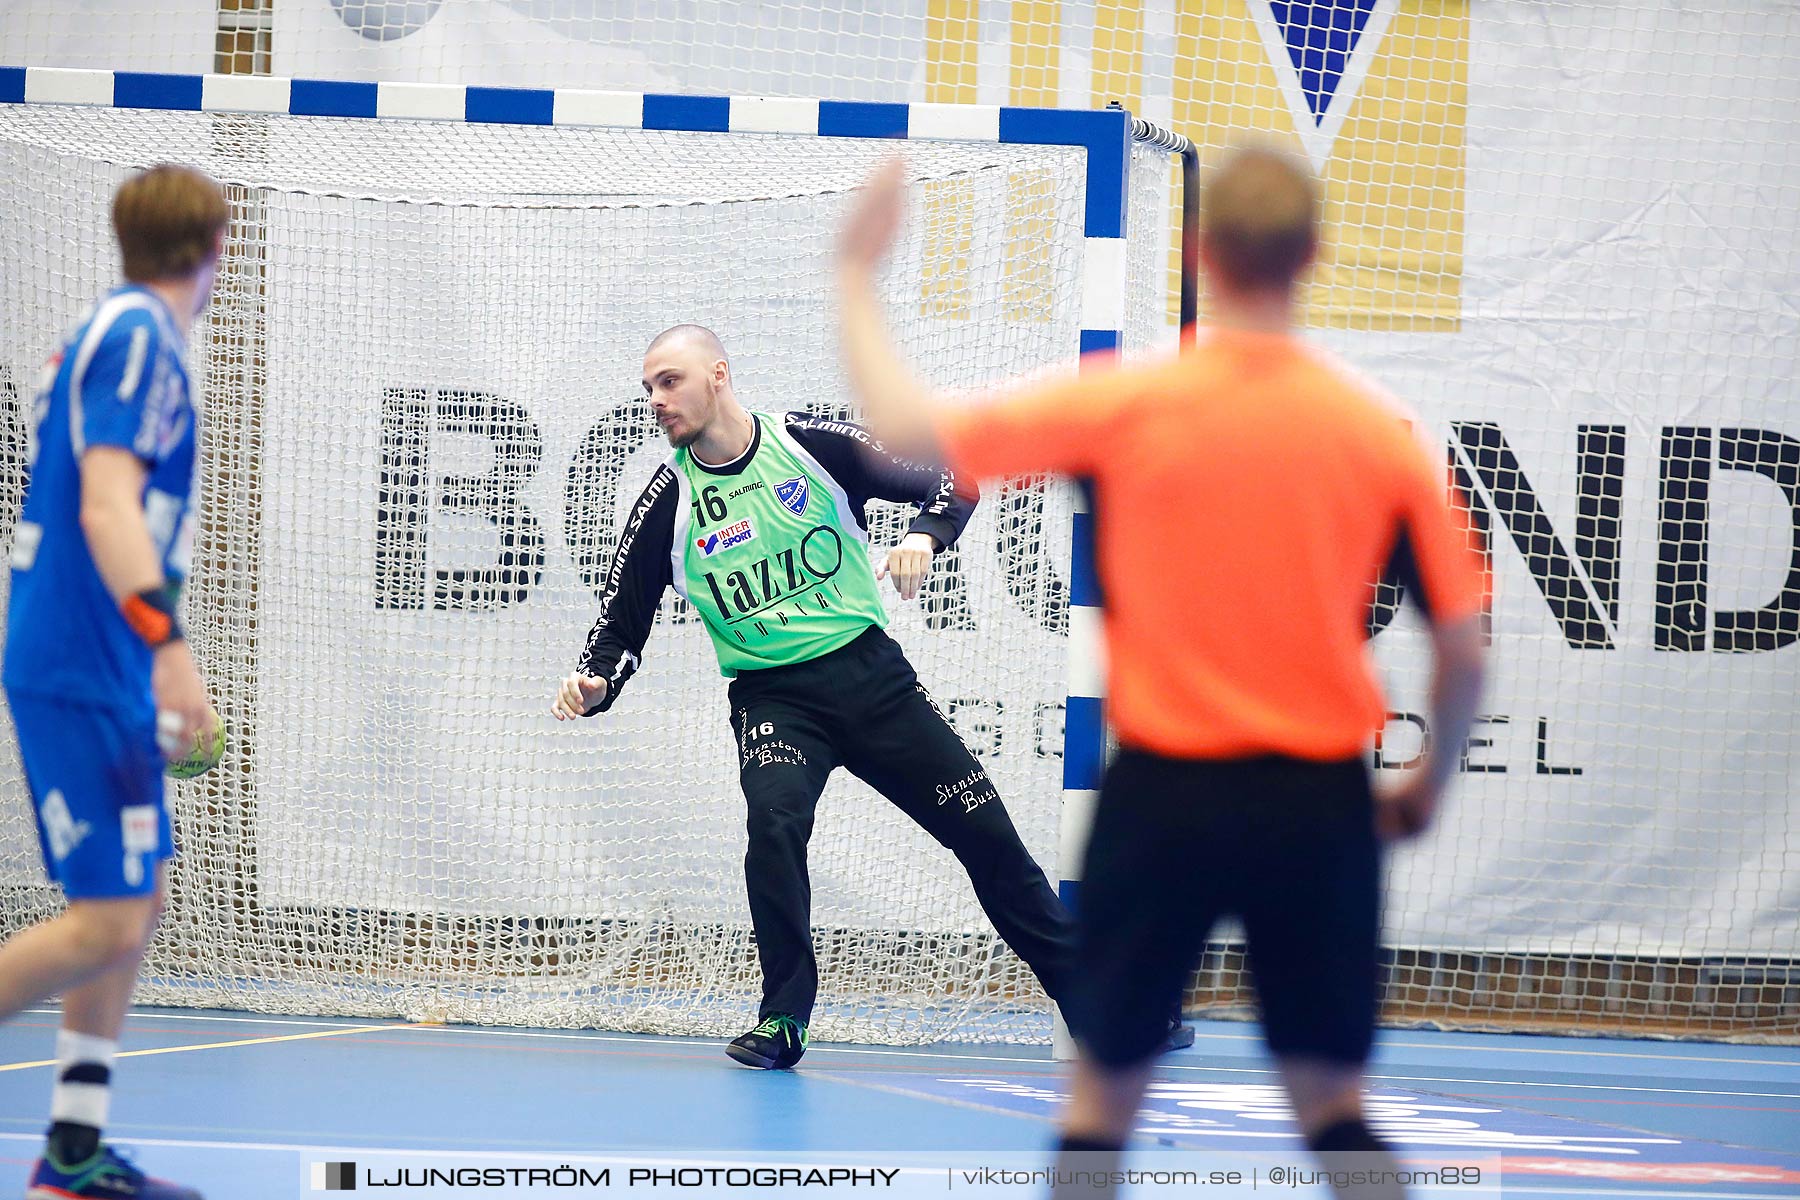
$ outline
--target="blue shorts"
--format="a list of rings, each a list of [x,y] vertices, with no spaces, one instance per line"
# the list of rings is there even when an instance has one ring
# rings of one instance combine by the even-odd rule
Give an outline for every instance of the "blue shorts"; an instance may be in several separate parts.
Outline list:
[[[35,811],[46,871],[71,900],[144,896],[156,890],[160,863],[174,855],[172,828],[165,800],[163,766],[153,722],[118,710],[66,703],[38,695],[10,691],[6,694]]]

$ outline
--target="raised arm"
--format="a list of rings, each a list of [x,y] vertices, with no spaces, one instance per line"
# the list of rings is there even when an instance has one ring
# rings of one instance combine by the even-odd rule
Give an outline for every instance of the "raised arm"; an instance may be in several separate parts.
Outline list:
[[[904,163],[896,158],[881,168],[865,187],[841,233],[838,257],[840,324],[843,350],[850,379],[873,432],[901,452],[923,458],[936,457],[932,437],[935,401],[895,350],[876,289],[876,274],[899,229],[904,209]]]
[[[879,170],[863,188],[839,238],[838,265],[840,332],[848,376],[873,434],[906,458],[947,461],[971,479],[1043,472],[1089,476],[1133,398],[1163,382],[1152,371],[1111,369],[1057,379],[1021,380],[1001,386],[979,403],[952,406],[917,379],[894,345],[876,286],[877,272],[896,236],[904,210],[904,165],[896,159]]]

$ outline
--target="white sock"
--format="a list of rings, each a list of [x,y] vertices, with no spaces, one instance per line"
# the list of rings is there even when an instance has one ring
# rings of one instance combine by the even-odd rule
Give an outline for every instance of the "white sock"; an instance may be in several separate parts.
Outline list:
[[[51,1120],[88,1126],[97,1129],[103,1128],[108,1115],[110,1099],[110,1070],[118,1048],[116,1041],[64,1029],[57,1034],[57,1073],[51,1100]],[[94,1067],[103,1068],[106,1082],[94,1079]],[[73,1081],[66,1078],[74,1068],[76,1077]]]

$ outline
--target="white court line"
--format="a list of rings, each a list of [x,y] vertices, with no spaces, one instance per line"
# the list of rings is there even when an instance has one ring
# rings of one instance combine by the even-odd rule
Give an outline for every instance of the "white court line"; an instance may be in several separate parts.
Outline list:
[[[195,1014],[133,1013],[137,1016],[159,1019],[286,1025],[313,1025],[323,1028],[387,1028],[416,1035],[443,1033],[492,1037],[685,1046],[704,1045],[712,1040],[701,1035],[682,1037],[672,1035],[537,1031],[458,1025],[404,1025],[399,1018],[370,1019],[364,1024],[337,1023],[265,1017],[218,1017]],[[1613,1091],[1643,1091],[1669,1094],[1800,1099],[1798,1094],[1701,1090],[1668,1086],[1654,1087],[1574,1083],[1538,1083],[1509,1079],[1470,1079],[1371,1073],[1368,1079]],[[990,1055],[956,1054],[908,1049],[815,1045],[808,1048],[808,1055],[838,1054],[925,1059],[953,1062],[984,1062],[1055,1065],[1048,1058]],[[1763,1060],[1712,1059],[1701,1056],[1666,1056],[1600,1051],[1591,1056],[1751,1065],[1784,1065]],[[1251,1066],[1216,1067],[1165,1062],[1156,1064],[1157,1070],[1237,1073],[1274,1075],[1275,1069]],[[1589,1056],[1585,1051],[1521,1048],[1490,1049],[1469,1048],[1476,1053],[1531,1053]],[[1260,1041],[1260,1035],[1200,1034],[1201,1038],[1216,1040]],[[1424,1049],[1456,1049],[1417,1043],[1395,1044]],[[59,1009],[26,1009],[37,1015],[58,1015]]]
[[[1623,1058],[1664,1063],[1721,1063],[1738,1067],[1800,1067],[1800,1055],[1791,1063],[1769,1058],[1713,1058],[1707,1054],[1650,1054],[1640,1051],[1607,1051],[1603,1049],[1556,1049],[1534,1045],[1475,1045],[1459,1042],[1381,1042],[1382,1047],[1412,1051],[1453,1051],[1474,1054],[1549,1054],[1571,1058]],[[194,1013],[155,1013],[156,1020],[214,1020],[251,1025],[318,1025],[324,1029],[343,1027],[348,1022],[327,1022],[294,1016],[205,1016]],[[492,1036],[544,1036],[548,1038],[604,1038],[608,1034],[558,1033],[528,1029],[494,1029],[488,1025],[428,1025],[428,1029],[447,1029],[456,1033],[485,1034]],[[636,1033],[616,1034],[609,1039],[633,1042],[669,1042],[679,1046],[707,1038],[700,1036],[679,1037],[674,1034]],[[1196,1042],[1263,1042],[1261,1033],[1195,1033]],[[399,1016],[369,1016],[359,1019],[366,1024],[388,1024],[406,1019]],[[1533,1034],[1499,1033],[1494,1034],[1452,1033],[1459,1038],[1535,1036]],[[929,1057],[930,1051],[869,1051],[865,1054],[918,1054]],[[26,1010],[41,1016],[59,1016],[59,1009],[34,1009]],[[820,1044],[814,1051],[833,1049]],[[949,1058],[975,1058],[953,1054]],[[1543,1034],[1547,1039],[1560,1034]],[[134,1010],[133,1015],[149,1015]]]
[[[1491,1087],[1521,1087],[1628,1092],[1644,1092],[1665,1095],[1741,1097],[1800,1100],[1800,1094],[1707,1090],[1666,1086],[1656,1087],[1570,1083],[1529,1082],[1513,1079],[1470,1079],[1400,1075],[1370,1074],[1366,1078],[1392,1081],[1469,1084]]]
[[[1527,1047],[1495,1047],[1402,1042],[1381,1042],[1378,1047],[1412,1048],[1480,1055],[1520,1054],[1644,1060],[1659,1062],[1692,1062],[1734,1065],[1800,1066],[1800,1054],[1789,1063],[1778,1058],[1760,1059],[1718,1058],[1708,1056],[1677,1054],[1658,1054],[1624,1051]],[[1484,1037],[1489,1036],[1527,1036],[1516,1034],[1492,1034],[1471,1033],[1458,1036]],[[1584,1041],[1594,1040],[1583,1038],[1570,1040]],[[1543,1035],[1551,1038],[1559,1035]]]
[[[148,1146],[189,1149],[267,1151],[326,1154],[368,1153],[400,1156],[441,1155],[448,1157],[543,1158],[545,1153],[525,1151],[471,1151],[432,1147],[385,1148],[368,1145],[222,1141],[185,1139],[165,1139],[124,1136],[117,1139],[128,1146]],[[0,1140],[42,1142],[44,1133],[16,1133],[0,1132]],[[565,1154],[573,1160],[592,1161],[599,1156],[591,1152],[570,1151]],[[552,1155],[566,1153],[551,1150]]]
[[[299,1033],[237,1039],[232,1041],[144,1048],[116,1052],[119,1059],[235,1048],[253,1045],[264,1045],[347,1036],[354,1033],[386,1032],[382,1026],[352,1026]],[[0,1064],[0,1073],[58,1066],[58,1060],[53,1058]]]
[[[136,1143],[136,1130],[153,1130],[165,1134],[315,1138],[326,1138],[348,1136],[341,1130],[312,1130],[289,1125],[276,1127],[192,1125],[163,1122],[120,1122],[109,1122],[107,1129],[113,1140],[128,1146]],[[517,1137],[485,1138],[483,1145],[494,1150],[506,1150],[521,1154],[558,1154],[565,1146],[559,1142]],[[411,1144],[422,1154],[445,1145],[442,1135],[423,1134],[413,1135],[377,1129],[370,1137],[383,1137]],[[43,1137],[44,1118],[0,1117],[0,1125],[25,1128]]]
[[[400,1018],[367,1018],[359,1022],[314,1020],[301,1018],[216,1016],[191,1013],[178,1013],[132,1009],[127,1019],[170,1020],[246,1024],[313,1026],[321,1028],[379,1028],[391,1025],[399,1027]],[[61,1010],[56,1008],[34,1008],[21,1011],[30,1015],[61,1016]]]
[[[1742,1096],[1773,1099],[1800,1099],[1800,1094],[1700,1090],[1684,1088],[1570,1083],[1534,1083],[1511,1079],[1488,1080],[1370,1073],[1366,1078],[1392,1081],[1473,1084],[1488,1086],[1530,1087],[1713,1096]],[[1051,1065],[1047,1059],[1031,1059],[997,1056],[961,1055],[898,1049],[876,1049],[821,1046],[814,1045],[808,1048],[808,1055],[821,1054],[867,1055],[933,1059],[951,1062],[1041,1063]],[[632,1042],[648,1039],[672,1041],[659,1035],[590,1035],[479,1028],[467,1031],[497,1036],[587,1041],[591,1040]],[[1157,1063],[1156,1070],[1268,1075],[1279,1074],[1274,1068],[1244,1066],[1216,1067],[1171,1063]],[[464,1031],[462,1027],[412,1027],[408,1032],[422,1034]],[[673,1043],[691,1045],[693,1041]]]
[[[1022,1119],[1041,1124],[1057,1124],[1060,1115],[1053,1112],[1040,1113],[1008,1108],[957,1095],[941,1095],[909,1089],[893,1083],[877,1082],[832,1074],[829,1070],[814,1076],[831,1082],[913,1100],[919,1100],[947,1107],[978,1111],[988,1114]]]

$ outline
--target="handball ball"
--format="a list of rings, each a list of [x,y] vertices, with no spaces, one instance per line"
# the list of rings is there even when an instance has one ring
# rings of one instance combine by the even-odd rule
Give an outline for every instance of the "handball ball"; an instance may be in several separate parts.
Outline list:
[[[179,780],[187,780],[200,776],[218,765],[222,758],[225,746],[225,728],[221,718],[209,731],[203,730],[196,737],[194,745],[183,755],[168,761],[165,768],[168,775]]]
[[[366,39],[385,42],[400,39],[423,28],[431,19],[441,5],[442,0],[331,0],[332,7],[346,26]]]

